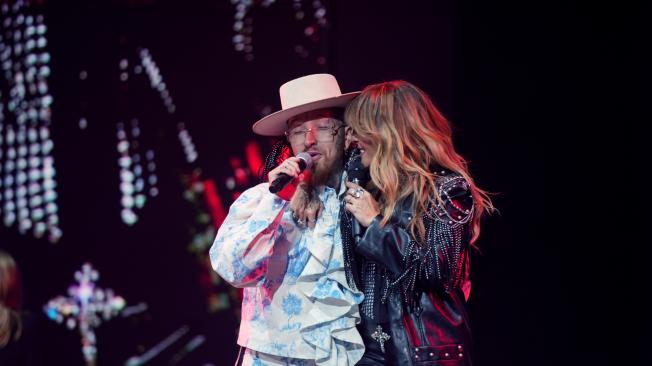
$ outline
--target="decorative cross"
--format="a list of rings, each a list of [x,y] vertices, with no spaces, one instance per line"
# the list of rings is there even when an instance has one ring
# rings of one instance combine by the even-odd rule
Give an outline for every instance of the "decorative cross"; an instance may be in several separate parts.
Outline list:
[[[95,286],[95,282],[99,279],[99,274],[89,263],[85,263],[80,270],[75,272],[76,285],[72,285],[68,289],[69,297],[59,296],[49,301],[44,307],[44,311],[49,318],[59,323],[65,323],[70,330],[78,326],[81,336],[82,352],[88,366],[94,366],[97,352],[96,347],[96,337],[93,329],[101,324],[100,316],[106,321],[115,316],[125,307],[125,301],[122,297],[114,295],[111,289],[104,290]]]
[[[389,334],[385,333],[380,325],[378,325],[375,330],[371,335],[372,338],[380,344],[381,351],[384,353],[385,351],[384,343],[390,339],[391,337]]]

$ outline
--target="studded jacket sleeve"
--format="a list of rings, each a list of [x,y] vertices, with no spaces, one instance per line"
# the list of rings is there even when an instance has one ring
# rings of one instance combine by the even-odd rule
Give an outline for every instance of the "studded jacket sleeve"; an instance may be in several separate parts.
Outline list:
[[[460,175],[451,174],[443,177],[438,177],[438,188],[443,203],[433,203],[428,215],[424,215],[426,234],[424,240],[417,240],[409,232],[407,225],[412,218],[409,200],[402,205],[384,227],[380,224],[382,219],[380,215],[373,220],[356,248],[356,252],[384,266],[388,271],[390,287],[401,285],[404,289],[413,288],[418,281],[430,287],[440,287],[447,290],[461,286],[464,274],[464,267],[467,260],[469,225],[473,211],[473,202],[468,184]]]

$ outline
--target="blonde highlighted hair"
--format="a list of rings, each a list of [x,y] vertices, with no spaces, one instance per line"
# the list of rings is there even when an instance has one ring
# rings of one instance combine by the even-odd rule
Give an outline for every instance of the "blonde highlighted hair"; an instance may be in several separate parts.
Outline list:
[[[442,202],[435,183],[435,177],[431,170],[435,164],[459,174],[468,182],[474,203],[471,243],[476,241],[480,233],[480,220],[485,211],[493,211],[493,206],[486,192],[476,186],[469,172],[466,160],[454,150],[451,125],[425,93],[413,84],[400,80],[371,85],[365,88],[360,95],[347,106],[345,113],[345,120],[359,140],[373,148],[373,155],[369,169],[372,183],[381,193],[380,204],[384,218],[381,224],[386,224],[392,215],[398,202],[414,194],[412,210],[415,214],[408,226],[413,235],[421,238],[425,238],[425,226],[421,215],[427,212],[431,201]]]

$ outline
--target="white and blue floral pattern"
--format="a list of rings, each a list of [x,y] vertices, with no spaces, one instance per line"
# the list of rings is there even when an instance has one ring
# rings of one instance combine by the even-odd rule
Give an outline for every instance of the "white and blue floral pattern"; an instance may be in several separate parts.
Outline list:
[[[339,226],[339,201],[334,189],[325,186],[319,193],[324,209],[313,230],[298,228],[292,220],[289,203],[268,192],[268,183],[263,183],[244,192],[233,204],[210,250],[211,266],[227,281],[237,287],[244,287],[241,323],[238,344],[276,359],[287,358],[310,360],[317,365],[354,365],[364,354],[364,345],[355,325],[360,321],[358,309],[363,297],[361,292],[352,290],[348,285],[344,274],[342,244]]]
[[[293,358],[277,356],[266,354],[249,349],[245,349],[243,354],[241,366],[315,366],[316,364],[314,360],[310,360]]]

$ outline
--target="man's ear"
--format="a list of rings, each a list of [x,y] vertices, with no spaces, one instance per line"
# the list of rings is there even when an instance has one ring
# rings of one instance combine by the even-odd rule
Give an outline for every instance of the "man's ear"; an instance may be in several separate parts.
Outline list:
[[[353,130],[350,126],[346,126],[345,129],[345,151],[348,150],[350,146],[353,141]]]

